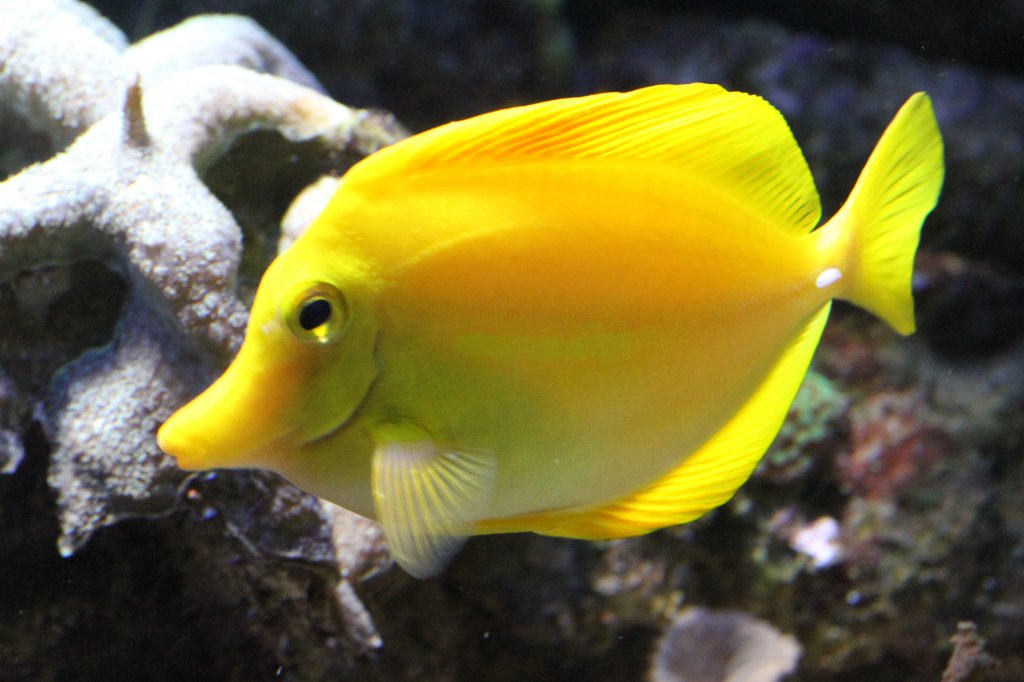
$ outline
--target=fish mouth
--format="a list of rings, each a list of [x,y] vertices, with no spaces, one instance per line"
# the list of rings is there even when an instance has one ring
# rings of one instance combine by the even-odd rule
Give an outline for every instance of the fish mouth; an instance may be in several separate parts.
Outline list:
[[[218,468],[255,468],[278,469],[277,465],[297,450],[294,431],[263,442],[255,438],[247,443],[235,443],[233,448],[227,443],[213,442],[192,430],[180,427],[176,414],[161,426],[156,437],[159,448],[174,459],[178,467],[187,471],[197,471]]]
[[[160,427],[156,437],[158,446],[162,451],[175,459],[178,467],[188,471],[196,471],[204,468],[203,463],[209,461],[209,453],[206,448],[191,439],[179,430],[173,429],[173,417]]]
[[[161,450],[175,459],[180,468],[193,471],[217,468],[241,468],[264,467],[273,460],[272,455],[287,454],[295,436],[293,424],[288,423],[286,406],[292,398],[288,391],[257,391],[249,383],[247,374],[230,367],[217,381],[170,416],[157,431],[156,440]]]
[[[295,456],[305,447],[328,438],[350,425],[355,417],[363,412],[377,384],[379,373],[374,369],[373,375],[366,378],[367,386],[353,406],[330,414],[318,413],[319,419],[313,419],[304,404],[294,365],[269,365],[259,358],[249,363],[244,346],[239,356],[216,381],[176,412],[157,430],[156,441],[161,450],[175,459],[180,468],[192,471],[215,468],[264,468],[284,473],[292,468]]]

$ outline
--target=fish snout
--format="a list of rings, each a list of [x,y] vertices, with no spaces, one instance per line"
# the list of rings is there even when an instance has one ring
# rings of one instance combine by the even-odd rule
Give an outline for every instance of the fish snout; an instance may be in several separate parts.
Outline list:
[[[175,458],[179,467],[186,470],[202,470],[218,468],[274,468],[280,456],[296,448],[286,407],[292,397],[287,390],[253,390],[250,386],[234,381],[230,370],[198,396],[175,412],[157,431],[156,440],[161,450]]]
[[[192,471],[209,468],[209,453],[208,449],[184,432],[178,425],[177,415],[173,415],[159,429],[157,433],[157,444],[161,450],[175,459],[179,468]]]

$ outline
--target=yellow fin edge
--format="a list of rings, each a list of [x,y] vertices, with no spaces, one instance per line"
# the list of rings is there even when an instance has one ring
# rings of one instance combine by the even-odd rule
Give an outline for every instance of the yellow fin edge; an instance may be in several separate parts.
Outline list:
[[[484,167],[555,161],[613,159],[662,163],[681,175],[696,176],[731,196],[757,214],[781,226],[802,233],[811,231],[820,218],[820,201],[806,161],[782,114],[762,98],[739,92],[729,92],[716,85],[693,83],[682,85],[655,85],[628,92],[612,92],[548,101],[491,112],[426,131],[384,149],[355,165],[344,178],[347,185],[391,187],[394,178],[407,179],[440,170],[447,174]]]
[[[843,207],[819,232],[826,249],[833,249],[829,260],[840,265],[849,278],[849,289],[840,296],[877,315],[901,334],[911,334],[915,330],[914,309],[911,286],[914,259],[923,221],[937,203],[944,177],[944,159],[943,142],[930,99],[925,93],[915,93],[901,108],[882,136]]]
[[[553,511],[510,518],[486,520],[477,525],[477,533],[519,532],[530,531],[546,535],[586,539],[608,539],[642,535],[658,529],[691,521],[729,500],[748,478],[777,434],[807,370],[828,316],[831,303],[826,303],[803,327],[753,395],[725,426],[697,451],[686,457],[680,465],[639,492],[600,507]]]

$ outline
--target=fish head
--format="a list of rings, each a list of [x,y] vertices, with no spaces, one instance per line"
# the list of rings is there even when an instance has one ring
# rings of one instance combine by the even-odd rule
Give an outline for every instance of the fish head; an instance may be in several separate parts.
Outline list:
[[[376,326],[371,297],[360,280],[324,254],[297,245],[274,261],[259,284],[241,350],[220,378],[164,422],[156,437],[162,450],[176,458],[179,467],[189,470],[261,467],[287,474],[294,468],[304,446],[335,431],[352,418],[370,390],[378,371],[375,355]]]

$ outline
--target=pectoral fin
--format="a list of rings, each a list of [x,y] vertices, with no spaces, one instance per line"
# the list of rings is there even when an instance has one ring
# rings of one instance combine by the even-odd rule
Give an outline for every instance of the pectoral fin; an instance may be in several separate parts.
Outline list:
[[[405,571],[417,578],[427,578],[436,575],[457,551],[487,510],[496,474],[496,459],[488,452],[446,447],[429,440],[412,442],[391,442],[378,445],[372,462],[372,486],[377,517],[382,524],[394,558]]]

